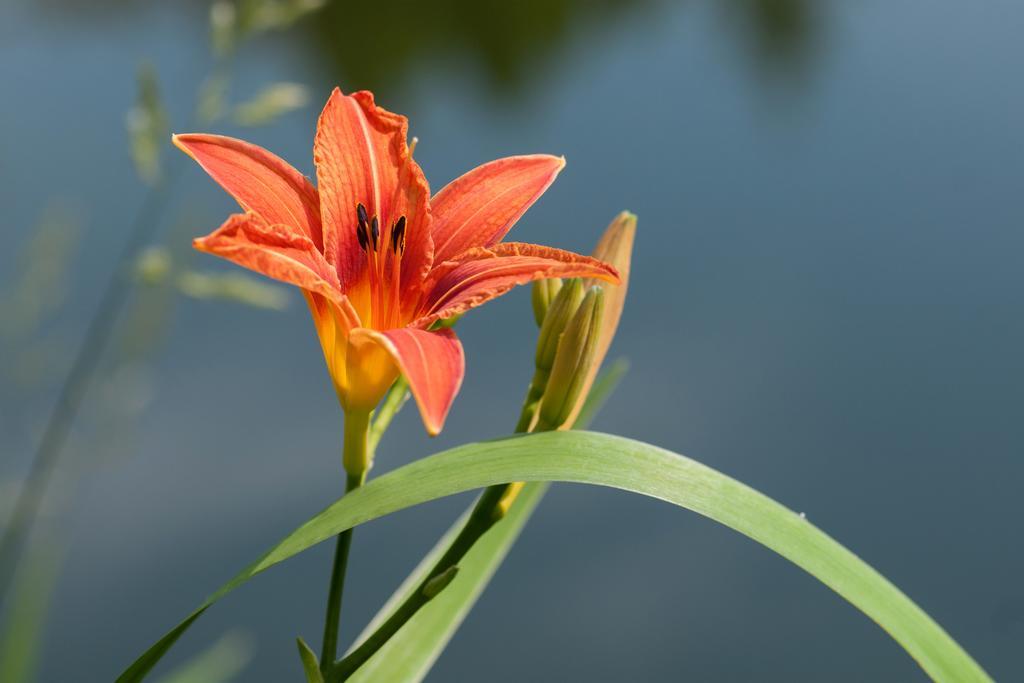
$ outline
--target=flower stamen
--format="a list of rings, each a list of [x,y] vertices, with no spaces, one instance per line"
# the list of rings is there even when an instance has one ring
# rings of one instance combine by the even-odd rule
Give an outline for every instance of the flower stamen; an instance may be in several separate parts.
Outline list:
[[[370,218],[366,209],[362,203],[358,203],[356,208],[357,218],[356,234],[360,248],[367,256],[367,267],[370,292],[370,309],[369,321],[372,327],[375,314],[379,316],[381,297],[381,281],[377,250],[380,237],[379,230],[379,221],[377,217]]]
[[[390,237],[392,255],[391,259],[391,286],[388,321],[390,325],[400,325],[401,311],[400,293],[401,277],[401,257],[404,253],[405,242],[406,218],[403,214],[391,228]]]
[[[401,278],[401,259],[405,252],[407,219],[405,215],[400,216],[387,233],[381,234],[381,222],[377,214],[371,217],[363,204],[359,203],[356,208],[357,220],[356,234],[360,249],[367,255],[367,267],[370,292],[370,301],[369,324],[374,327],[391,326],[401,323],[400,282]],[[390,282],[385,278],[388,245],[391,253]]]
[[[391,237],[392,251],[397,254],[404,254],[405,241],[406,218],[403,214],[392,228]]]

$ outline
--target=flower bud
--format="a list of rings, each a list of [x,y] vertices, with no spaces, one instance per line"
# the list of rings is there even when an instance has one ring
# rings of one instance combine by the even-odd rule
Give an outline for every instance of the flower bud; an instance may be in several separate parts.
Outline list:
[[[552,301],[562,287],[562,280],[558,278],[553,278],[534,281],[531,295],[534,315],[537,326],[541,328],[547,312]]]
[[[578,399],[586,384],[600,344],[603,320],[604,292],[603,287],[595,286],[589,289],[561,337],[540,407],[536,431],[556,430],[571,417]]]
[[[567,325],[577,311],[584,298],[584,288],[582,280],[578,278],[574,278],[567,281],[559,290],[550,303],[540,328],[536,350],[535,363],[537,370],[544,373],[550,371],[554,362],[560,338]]]
[[[422,595],[429,600],[434,598],[450,584],[455,578],[459,570],[458,565],[452,565],[436,576],[428,580],[422,588]]]
[[[574,423],[579,414],[614,337],[624,306],[630,274],[631,257],[637,225],[637,216],[625,210],[610,223],[591,256],[609,263],[618,270],[620,277],[620,285],[604,285],[606,289],[606,298],[600,344],[583,390],[580,394],[569,424]],[[589,285],[598,281],[588,281]]]

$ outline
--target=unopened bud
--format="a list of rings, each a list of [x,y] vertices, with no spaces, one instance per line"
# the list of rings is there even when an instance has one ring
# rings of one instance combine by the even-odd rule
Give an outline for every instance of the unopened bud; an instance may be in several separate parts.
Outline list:
[[[426,582],[422,589],[423,596],[428,599],[433,599],[455,579],[459,569],[458,565],[452,565],[441,573]]]
[[[568,423],[573,424],[578,416],[614,337],[624,306],[629,280],[632,250],[637,226],[637,218],[633,213],[623,211],[611,222],[592,254],[593,257],[611,264],[619,271],[620,285],[607,286],[600,344],[587,381],[578,399],[574,412]]]
[[[604,289],[595,285],[590,288],[562,335],[540,407],[536,431],[556,430],[570,418],[580,394],[585,386],[600,343],[604,303]]]
[[[582,280],[574,277],[563,284],[550,303],[539,332],[535,360],[536,370],[547,373],[552,368],[555,358],[560,338],[567,325],[577,311],[584,298],[584,288]]]
[[[535,281],[532,288],[532,305],[536,323],[541,328],[547,312],[552,301],[562,287],[562,280],[557,278],[553,278]]]

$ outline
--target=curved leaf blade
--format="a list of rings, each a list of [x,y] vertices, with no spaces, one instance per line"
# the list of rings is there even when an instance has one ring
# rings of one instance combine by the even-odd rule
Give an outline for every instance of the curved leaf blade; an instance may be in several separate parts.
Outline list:
[[[230,581],[153,647],[165,651],[189,624],[212,603],[266,569],[346,529],[396,511],[445,496],[509,481],[561,481],[605,486],[634,492],[678,505],[722,523],[779,553],[833,589],[883,627],[935,681],[991,681],[978,664],[937,624],[911,600],[859,558],[801,516],[743,484],[693,460],[658,447],[621,437],[589,432],[551,432],[466,445],[431,456],[384,475],[345,496],[301,526],[260,559]],[[134,665],[117,680],[121,683],[142,680]],[[162,653],[149,651],[143,657],[151,667]]]

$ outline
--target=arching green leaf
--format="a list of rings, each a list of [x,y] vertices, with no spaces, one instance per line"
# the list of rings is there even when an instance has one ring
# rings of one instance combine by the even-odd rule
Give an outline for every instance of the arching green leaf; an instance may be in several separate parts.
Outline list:
[[[349,494],[309,520],[218,591],[148,652],[118,679],[121,683],[140,680],[200,612],[257,574],[346,529],[396,511],[456,493],[510,481],[560,481],[606,486],[642,494],[684,507],[733,528],[789,559],[840,594],[884,628],[935,680],[963,682],[991,680],[972,658],[911,600],[868,565],[801,516],[739,482],[693,460],[652,445],[620,437],[589,432],[553,432],[501,439],[458,447],[418,461],[384,475]]]

